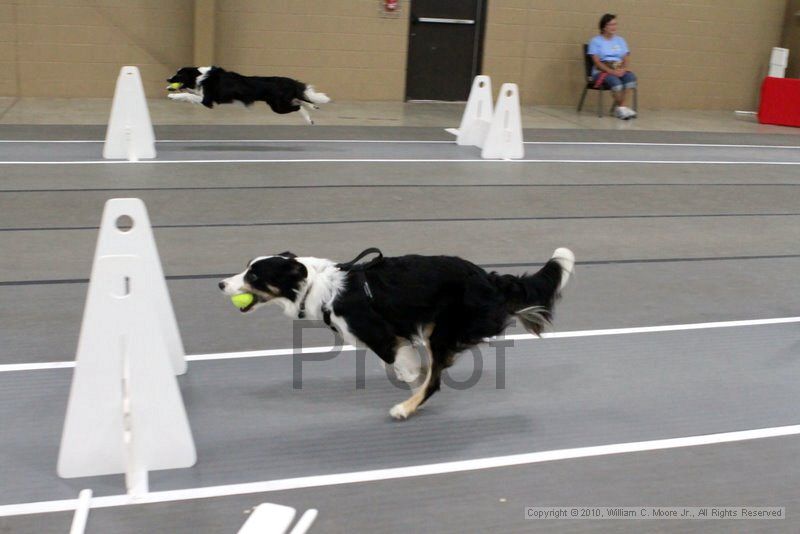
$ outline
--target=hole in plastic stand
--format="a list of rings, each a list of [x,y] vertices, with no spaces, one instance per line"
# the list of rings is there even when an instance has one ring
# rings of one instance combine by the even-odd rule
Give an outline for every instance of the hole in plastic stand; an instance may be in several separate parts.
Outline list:
[[[133,229],[134,223],[133,219],[127,215],[122,215],[116,219],[115,224],[118,230],[123,233],[127,233]]]

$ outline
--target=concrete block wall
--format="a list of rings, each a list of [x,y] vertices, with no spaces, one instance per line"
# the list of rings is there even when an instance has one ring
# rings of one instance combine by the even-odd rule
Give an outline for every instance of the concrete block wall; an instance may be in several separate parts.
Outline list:
[[[398,16],[382,16],[378,0],[217,0],[217,42],[215,62],[226,68],[253,75],[273,75],[293,77],[313,85],[337,100],[403,100],[405,93],[405,78],[409,17],[406,3]]]
[[[0,95],[52,97],[112,97],[120,66],[135,65],[140,68],[147,95],[164,92],[164,79],[179,65],[191,63],[193,0],[4,0],[0,7],[0,64],[6,72],[14,72],[13,77],[0,80]]]
[[[401,12],[396,16],[381,15],[379,0],[0,0],[0,96],[110,97],[119,68],[127,63],[140,66],[148,95],[155,97],[164,93],[164,79],[178,66],[193,64],[195,57],[213,57],[214,63],[243,73],[297,77],[340,100],[404,100],[410,0],[401,0]],[[518,82],[524,104],[575,105],[584,82],[581,46],[597,33],[597,20],[606,10],[619,15],[621,33],[632,47],[632,67],[640,78],[640,106],[647,108],[722,109],[754,109],[761,79],[766,73],[770,49],[786,40],[797,42],[796,20],[787,21],[797,0],[488,0],[483,72],[492,76],[498,88],[503,81]],[[800,50],[791,50],[790,59],[794,62]]]
[[[598,33],[597,23],[604,12],[616,13],[619,18],[619,32],[631,47],[631,66],[640,78],[640,106],[651,108],[708,109],[754,109],[761,81],[766,74],[771,48],[780,45],[786,5],[786,0],[621,0],[489,0],[489,8],[483,70],[498,81],[518,81],[523,102],[530,104],[575,105],[584,84],[584,69],[580,46]]]
[[[18,77],[17,73],[18,69],[17,54],[17,30],[15,6],[6,0],[5,2],[0,2],[0,68],[4,74],[0,79],[0,96],[5,96],[9,95],[13,96],[18,94]]]

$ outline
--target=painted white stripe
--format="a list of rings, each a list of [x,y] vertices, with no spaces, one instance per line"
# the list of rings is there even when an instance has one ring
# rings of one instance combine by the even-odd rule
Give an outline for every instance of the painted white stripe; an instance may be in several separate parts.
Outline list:
[[[177,139],[171,139],[169,140],[156,140],[156,144],[161,143],[176,143],[181,144],[204,143],[318,143],[349,143],[353,144],[362,143],[382,143],[386,144],[399,143],[424,144],[454,144],[454,141],[436,140],[361,140],[355,139],[351,140],[331,139],[204,139],[206,140],[198,139],[185,140]],[[0,143],[73,143],[96,144],[104,143],[104,140],[0,140]]]
[[[583,142],[555,141],[530,141],[523,144],[538,145],[577,146],[636,146],[673,147],[697,147],[702,148],[706,147],[719,148],[739,148],[792,149],[800,149],[800,145],[764,145],[742,144],[701,143],[672,143],[650,142],[593,142],[589,141]]]
[[[117,160],[19,161],[0,161],[0,165],[103,165],[126,164],[138,165],[155,164],[196,164],[227,163],[250,164],[273,163],[488,163],[560,163],[583,164],[649,164],[672,165],[778,165],[795,166],[800,165],[800,161],[744,161],[702,160],[613,160],[607,159],[601,160],[579,159],[520,159],[516,160],[452,159],[381,159],[377,158],[355,159],[319,159],[311,158],[309,159],[217,159],[195,160],[141,160],[137,161]]]
[[[96,497],[91,502],[92,508],[102,508],[142,504],[172,502],[219,497],[369,482],[444,474],[592,457],[719,444],[778,437],[800,435],[800,425],[785,426],[694,436],[546,451],[441,463],[335,474],[302,477],[238,484],[183,489],[147,493],[134,499],[127,495]],[[75,510],[77,500],[59,500],[0,506],[0,517],[29,514]]]
[[[186,355],[186,361],[204,361],[263,357],[284,356],[298,354],[306,354],[329,353],[337,349],[334,345],[325,347],[310,347],[297,351],[291,348],[237,352],[200,354],[198,355]],[[352,345],[343,345],[338,349],[342,352],[348,352],[356,350],[356,347]]]
[[[59,369],[66,368],[72,368],[76,365],[74,361],[58,361],[56,362],[45,362],[21,364],[6,364],[0,365],[0,372],[34,371],[41,370]]]
[[[173,139],[156,140],[156,143],[177,143],[181,144],[202,143],[348,143],[355,144],[359,143],[402,144],[453,144],[455,141],[439,140],[394,140],[352,139],[348,140],[334,139],[193,139],[189,140]],[[695,143],[628,142],[609,142],[529,141],[525,145],[587,146],[634,146],[675,147],[696,147],[733,148],[800,149],[799,145],[763,145],[741,144]],[[104,143],[104,140],[0,140],[0,143],[92,143],[97,144]]]
[[[717,322],[658,326],[579,331],[543,333],[541,337],[547,339],[571,338],[595,336],[618,335],[663,332],[721,328],[740,327],[793,323],[800,322],[800,317],[788,317],[782,318]],[[537,337],[531,334],[508,335],[503,339],[516,340],[522,340],[537,339]]]
[[[596,336],[623,335],[662,332],[708,329],[758,326],[793,323],[800,322],[800,316],[791,317],[700,323],[624,328],[544,333],[539,337],[529,334],[506,335],[503,339],[518,341],[524,341],[542,339],[561,339]],[[328,353],[338,349],[334,346],[306,347],[300,351],[290,348],[249,351],[187,355],[185,361],[206,361],[266,357],[286,356],[296,354],[307,354]],[[8,364],[0,365],[0,372],[31,371],[53,369],[72,368],[76,365],[74,361],[60,361],[23,364]],[[357,350],[354,345],[344,345],[338,348],[340,352],[347,352]]]
[[[597,146],[647,146],[680,147],[693,147],[740,148],[793,149],[800,149],[800,146],[794,145],[762,145],[740,144],[695,143],[671,143],[649,142],[575,142],[549,141],[530,141],[523,144],[538,145],[584,146],[582,145]]]

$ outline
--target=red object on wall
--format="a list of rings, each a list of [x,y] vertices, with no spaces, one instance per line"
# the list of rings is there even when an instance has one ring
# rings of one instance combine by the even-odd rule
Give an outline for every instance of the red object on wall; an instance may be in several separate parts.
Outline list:
[[[398,0],[384,0],[384,10],[388,12],[393,12],[397,10],[398,8]]]
[[[762,83],[760,103],[758,114],[759,123],[800,127],[800,79],[788,78],[766,77]]]

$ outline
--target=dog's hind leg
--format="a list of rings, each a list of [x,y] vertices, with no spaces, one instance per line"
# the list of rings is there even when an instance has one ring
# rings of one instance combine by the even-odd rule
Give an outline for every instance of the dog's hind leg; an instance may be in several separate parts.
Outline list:
[[[300,99],[294,99],[293,102],[295,104],[304,107],[309,110],[318,110],[321,108],[320,107],[313,103],[309,101]]]
[[[310,115],[307,110],[303,107],[299,106],[298,110],[308,124],[313,125],[314,125],[314,121],[311,119]]]

